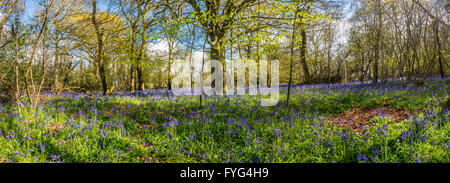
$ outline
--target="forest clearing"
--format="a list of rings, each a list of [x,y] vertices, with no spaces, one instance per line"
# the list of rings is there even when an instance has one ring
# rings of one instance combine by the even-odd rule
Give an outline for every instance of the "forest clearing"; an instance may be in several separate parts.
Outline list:
[[[450,105],[449,46],[449,1],[442,0],[207,0],[0,0],[0,163],[450,163]],[[263,100],[273,96],[274,103],[263,105]],[[179,87],[189,92],[178,96]]]

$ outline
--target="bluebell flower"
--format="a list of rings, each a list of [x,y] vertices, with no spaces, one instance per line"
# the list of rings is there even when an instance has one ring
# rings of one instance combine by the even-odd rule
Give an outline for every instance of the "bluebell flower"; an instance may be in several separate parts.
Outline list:
[[[367,159],[366,155],[363,155],[363,159],[366,163],[368,161],[368,157]]]
[[[103,149],[104,148],[104,144],[99,138],[98,143],[98,145]]]
[[[229,119],[231,120],[227,120],[227,125],[232,126],[233,124],[233,120]]]
[[[40,144],[40,150],[43,151],[45,150],[45,145],[41,144],[43,143],[38,143]]]
[[[357,161],[360,162],[362,158],[362,155],[360,151],[356,156]]]
[[[195,131],[194,133],[189,135],[189,138],[192,140],[194,140],[195,135]]]
[[[401,136],[402,141],[404,141],[407,135],[407,132],[405,131],[404,130]]]
[[[54,161],[60,157],[62,156],[58,155],[52,155],[50,156],[52,159],[52,161]]]
[[[417,163],[422,163],[422,162],[419,156],[417,156],[416,164]]]

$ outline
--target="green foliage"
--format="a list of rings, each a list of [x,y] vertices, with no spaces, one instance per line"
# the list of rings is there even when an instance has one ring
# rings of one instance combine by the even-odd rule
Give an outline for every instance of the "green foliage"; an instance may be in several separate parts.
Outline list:
[[[404,89],[399,89],[394,82],[372,88],[364,85],[337,85],[330,87],[320,85],[295,88],[291,107],[259,107],[259,96],[204,97],[204,107],[200,109],[198,97],[192,96],[169,98],[158,95],[151,90],[141,96],[110,96],[91,99],[86,97],[74,97],[52,98],[34,113],[23,109],[20,118],[16,107],[4,105],[0,107],[0,161],[11,162],[236,162],[319,162],[450,162],[448,150],[450,143],[450,133],[449,112],[443,112],[436,99],[448,97],[449,87],[441,85],[447,81],[437,81],[432,83],[443,87],[439,90],[429,90],[423,87]],[[370,121],[370,127],[362,132],[355,132],[351,129],[342,128],[327,120],[327,116],[343,112],[353,107],[381,106],[387,100],[399,107],[423,109],[423,113],[400,123],[394,123],[390,117],[377,116]],[[426,101],[424,106],[421,102],[411,102],[416,100]],[[285,90],[282,90],[282,98],[285,98]]]

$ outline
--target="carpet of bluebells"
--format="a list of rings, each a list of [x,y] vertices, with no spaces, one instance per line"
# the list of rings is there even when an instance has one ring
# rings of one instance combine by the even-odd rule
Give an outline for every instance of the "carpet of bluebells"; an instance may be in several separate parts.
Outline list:
[[[450,86],[450,76],[445,79],[431,78],[426,86],[405,85],[396,80],[374,86],[365,83],[302,85],[294,87],[290,106],[286,106],[281,102],[272,107],[260,107],[260,96],[226,96],[204,97],[202,108],[198,96],[175,97],[168,94],[166,90],[154,89],[136,93],[118,92],[109,96],[97,95],[93,98],[80,94],[67,92],[59,97],[47,93],[45,102],[35,108],[25,107],[19,111],[17,107],[0,103],[0,162],[46,162],[50,163],[89,162],[107,163],[112,162],[161,163],[182,162],[257,163],[261,162],[276,163],[292,162],[297,163],[311,162],[318,163],[371,163],[396,162],[400,163],[433,162],[450,162],[450,129],[448,105]],[[360,132],[338,126],[327,117],[344,112],[355,107],[375,108],[389,101],[389,107],[423,111],[399,123],[392,122],[391,118],[381,114],[370,121],[371,125]],[[287,88],[281,88],[281,101],[285,100]]]

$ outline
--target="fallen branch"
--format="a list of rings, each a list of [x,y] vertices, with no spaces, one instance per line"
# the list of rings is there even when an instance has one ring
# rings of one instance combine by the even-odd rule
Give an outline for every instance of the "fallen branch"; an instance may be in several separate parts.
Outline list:
[[[79,87],[72,87],[68,88],[61,88],[58,93],[57,96],[58,98],[62,92],[65,91],[81,91],[87,94],[87,96],[88,94],[90,98],[94,98],[92,94],[89,90]]]

